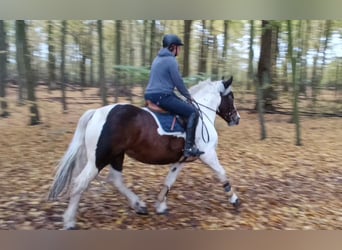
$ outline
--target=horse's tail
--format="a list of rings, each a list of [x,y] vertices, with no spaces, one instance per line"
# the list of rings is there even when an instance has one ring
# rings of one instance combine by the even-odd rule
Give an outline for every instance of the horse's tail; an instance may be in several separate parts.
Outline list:
[[[87,125],[90,120],[95,113],[95,109],[92,109],[85,112],[80,118],[72,140],[66,152],[61,160],[57,166],[57,171],[55,175],[54,180],[48,195],[48,200],[56,200],[57,198],[64,190],[65,193],[68,189],[74,169],[81,157],[80,156],[86,157],[85,150],[85,133]]]

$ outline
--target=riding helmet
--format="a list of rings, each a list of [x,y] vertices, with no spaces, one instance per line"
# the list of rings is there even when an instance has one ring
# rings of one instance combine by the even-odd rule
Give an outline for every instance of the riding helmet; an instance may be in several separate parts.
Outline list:
[[[169,48],[173,45],[179,46],[183,46],[184,45],[181,40],[177,35],[170,34],[166,34],[168,35],[165,35],[162,42],[163,42],[163,47],[165,48]]]

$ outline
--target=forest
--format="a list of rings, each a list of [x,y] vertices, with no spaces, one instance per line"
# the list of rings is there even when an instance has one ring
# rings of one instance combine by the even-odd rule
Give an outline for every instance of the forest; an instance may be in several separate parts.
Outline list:
[[[227,129],[221,120],[215,124],[220,135],[218,155],[243,201],[241,212],[237,215],[232,212],[213,174],[197,162],[191,164],[178,179],[170,195],[171,215],[167,217],[152,216],[146,219],[136,217],[119,194],[98,181],[93,184],[80,206],[80,227],[84,229],[98,228],[113,229],[181,229],[185,228],[208,229],[342,229],[341,199],[342,171],[341,167],[342,125],[342,20],[0,20],[0,189],[4,193],[0,197],[0,229],[57,229],[61,227],[65,201],[47,203],[45,196],[51,184],[55,167],[70,142],[79,117],[88,109],[119,102],[131,103],[138,106],[144,106],[143,91],[148,82],[151,63],[162,46],[162,39],[165,34],[177,34],[185,44],[177,59],[185,84],[190,87],[205,79],[218,80],[232,76],[235,102],[241,115],[241,125]],[[167,170],[144,165],[126,158],[126,181],[131,188],[145,193],[146,200],[151,206]],[[143,178],[140,171],[150,174]]]
[[[0,26],[1,64],[1,108],[2,116],[6,116],[6,84],[11,83],[18,86],[18,103],[22,103],[27,99],[35,103],[35,86],[45,84],[49,90],[58,88],[62,90],[62,104],[66,110],[65,86],[82,88],[93,87],[99,88],[103,104],[108,104],[107,96],[113,96],[116,102],[121,90],[131,98],[134,85],[144,87],[148,81],[149,69],[153,59],[161,47],[161,41],[164,34],[171,33],[177,34],[185,41],[184,52],[179,57],[180,70],[187,84],[191,85],[200,79],[209,78],[215,80],[232,74],[238,82],[238,91],[260,93],[264,109],[268,112],[277,109],[277,100],[288,94],[293,97],[301,96],[310,103],[311,112],[326,113],[338,113],[340,106],[338,100],[341,90],[342,66],[341,21],[335,20],[293,20],[289,21],[253,20],[249,21],[211,20],[122,20],[112,21],[108,20],[30,21],[16,20],[18,21],[1,21]],[[321,99],[324,90],[329,90],[335,97],[335,103],[320,110],[317,103]],[[32,108],[32,119],[32,124],[39,121],[37,108]]]

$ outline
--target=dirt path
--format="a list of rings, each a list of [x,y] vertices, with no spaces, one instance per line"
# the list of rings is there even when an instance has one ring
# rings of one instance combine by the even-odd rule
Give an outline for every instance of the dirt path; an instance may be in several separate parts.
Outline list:
[[[199,162],[189,164],[179,176],[168,197],[170,212],[169,216],[157,216],[153,210],[154,202],[168,170],[168,167],[143,165],[127,158],[125,162],[124,174],[126,182],[147,204],[150,212],[150,216],[140,217],[128,208],[127,202],[118,192],[107,185],[95,181],[84,196],[80,205],[78,217],[78,226],[82,229],[269,229],[342,229],[342,150],[342,118],[302,118],[302,134],[304,146],[298,147],[294,145],[294,125],[288,123],[289,117],[282,115],[266,115],[268,140],[259,141],[259,127],[256,115],[241,111],[242,120],[240,126],[229,128],[219,118],[216,125],[220,135],[218,150],[219,157],[243,203],[239,214],[235,213],[211,170]],[[51,183],[55,166],[69,144],[79,117],[87,108],[100,106],[97,100],[89,101],[78,92],[71,101],[69,114],[61,114],[61,106],[57,100],[46,98],[40,105],[44,124],[33,127],[27,127],[27,107],[13,107],[11,118],[0,119],[0,229],[62,229],[62,216],[66,206],[65,201],[53,202],[46,202],[45,197]]]

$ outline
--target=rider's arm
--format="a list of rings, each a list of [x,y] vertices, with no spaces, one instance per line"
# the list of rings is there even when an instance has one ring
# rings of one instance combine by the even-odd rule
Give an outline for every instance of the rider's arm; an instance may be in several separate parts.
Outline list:
[[[192,98],[188,90],[185,85],[183,80],[180,74],[178,69],[178,65],[176,61],[173,62],[175,63],[171,63],[170,66],[170,71],[171,78],[175,86],[180,93],[189,100],[189,99],[191,100]]]

